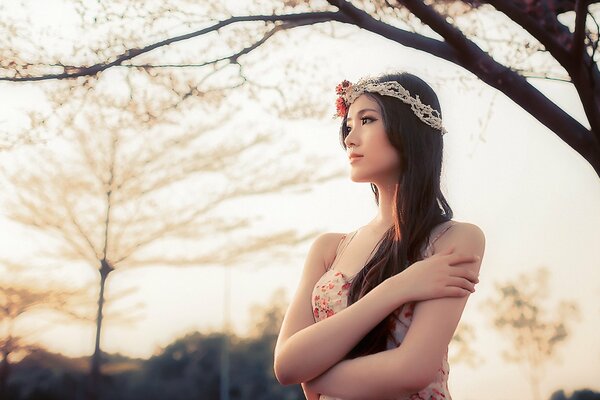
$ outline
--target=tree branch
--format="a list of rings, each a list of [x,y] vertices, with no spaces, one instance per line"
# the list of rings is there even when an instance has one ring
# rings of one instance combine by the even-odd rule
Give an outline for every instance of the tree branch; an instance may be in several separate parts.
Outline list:
[[[539,41],[561,65],[568,65],[570,61],[569,58],[569,54],[553,36],[547,31],[533,18],[528,15],[513,4],[513,2],[504,0],[488,0],[486,1],[496,9],[504,14],[523,28]]]
[[[216,64],[222,61],[228,61],[233,64],[238,63],[238,60],[241,56],[249,53],[262,45],[276,33],[280,31],[291,29],[302,25],[303,24],[285,22],[285,23],[276,26],[265,34],[261,39],[249,46],[231,55],[218,58],[213,60],[195,64],[122,64],[116,66],[131,68],[188,68],[186,67],[199,68],[209,65]]]
[[[454,49],[445,42],[426,37],[422,35],[404,30],[375,19],[369,14],[362,10],[354,6],[349,2],[342,0],[328,0],[329,3],[339,8],[342,13],[350,19],[350,23],[408,47],[424,51],[454,63],[458,61],[458,55]]]
[[[72,203],[69,201],[65,192],[61,192],[60,194],[64,202],[63,205],[65,211],[66,211],[71,223],[80,237],[88,246],[88,250],[90,250],[92,254],[98,254],[98,252],[90,236],[83,228],[79,222],[74,212]]]
[[[543,29],[543,25],[506,1],[490,0],[488,2],[520,25],[542,43],[569,74],[574,84],[591,127],[592,141],[588,146],[595,152],[600,152],[600,95],[595,88],[600,80],[600,72],[594,60],[583,50],[584,38],[577,38],[581,34],[576,31],[574,37],[570,41],[572,53],[568,51],[558,42],[552,38],[551,34]],[[555,10],[556,13],[576,10],[576,27],[581,25],[585,35],[585,16],[578,9],[587,9],[588,4],[597,3],[597,1],[582,0],[565,7],[564,2],[560,3]],[[560,24],[555,25],[561,27],[565,35],[570,36],[568,29]],[[587,158],[592,164],[600,176],[600,167]],[[577,26],[577,19],[584,19]],[[573,47],[582,46],[580,51]],[[597,160],[600,156],[591,154]],[[585,69],[584,64],[590,65]],[[578,147],[577,152],[582,154]],[[586,152],[590,155],[590,149]],[[574,58],[573,54],[578,54]]]
[[[586,0],[577,0],[575,6],[576,12],[575,29],[571,44],[572,54],[572,63],[575,65],[582,63],[584,57],[583,52],[585,36],[586,21],[587,11]]]
[[[568,72],[578,92],[591,127],[590,131],[534,87],[522,76],[496,61],[456,28],[447,22],[444,17],[423,2],[412,0],[398,0],[423,22],[443,37],[445,41],[436,40],[422,35],[397,28],[379,20],[345,0],[327,0],[331,4],[339,8],[337,12],[312,12],[282,15],[266,15],[233,17],[196,32],[168,39],[140,49],[134,49],[127,51],[113,61],[90,67],[82,67],[62,74],[39,76],[4,78],[0,80],[35,80],[72,78],[84,75],[92,75],[159,47],[214,31],[231,24],[244,21],[260,21],[291,24],[279,29],[288,29],[293,26],[309,25],[329,21],[336,21],[350,24],[377,34],[408,47],[424,51],[463,67],[491,86],[504,93],[530,114],[554,132],[564,141],[589,161],[600,176],[600,113],[598,109],[600,102],[596,82],[600,81],[600,71],[585,50],[580,51],[584,62],[572,67],[572,48],[566,49],[567,40],[561,40],[569,30],[552,16],[550,30],[545,30],[544,26],[513,2],[489,0],[490,4],[533,35]],[[574,7],[585,6],[586,2],[580,0]],[[228,58],[232,62],[238,61],[235,56]],[[558,8],[553,8],[551,14],[558,12]],[[579,19],[584,18],[579,12]],[[560,7],[567,7],[561,3]]]
[[[11,81],[15,82],[30,81],[36,81],[58,79],[72,79],[84,76],[94,76],[112,67],[121,65],[126,61],[161,47],[207,34],[232,24],[240,22],[260,21],[269,22],[291,22],[284,27],[279,29],[288,29],[299,26],[331,21],[349,22],[340,12],[309,12],[307,13],[301,13],[281,15],[272,15],[240,16],[232,17],[200,30],[186,34],[177,36],[160,41],[142,48],[135,48],[127,50],[110,62],[98,63],[88,67],[84,67],[62,66],[66,72],[55,74],[51,74],[36,76],[0,77],[0,81]],[[227,58],[232,62],[236,62],[238,57],[252,50],[254,47],[250,45],[250,48],[243,50],[238,54]],[[259,41],[256,47],[264,42],[265,41]]]
[[[405,0],[398,0],[397,2],[402,4],[425,24],[429,26],[445,39],[446,43],[450,44],[455,50],[462,53],[467,57],[471,52],[471,47],[474,46],[479,47],[464,36],[464,34],[457,28],[449,23],[438,13],[432,8],[425,5],[423,1]]]
[[[470,71],[487,84],[501,91],[514,101],[522,108],[555,133],[564,141],[584,157],[593,167],[600,176],[600,140],[593,135],[600,130],[600,125],[596,127],[594,120],[599,119],[587,113],[592,128],[592,132],[558,106],[532,85],[522,76],[496,61],[492,57],[466,38],[461,40],[457,33],[444,26],[445,20],[429,6],[419,1],[407,0],[402,2],[409,10],[443,37],[450,36],[452,41],[460,46],[460,50],[456,51],[446,43],[426,38],[430,41],[441,43],[440,47],[444,46],[444,56],[432,51],[430,46],[424,47],[419,46],[423,41],[416,43],[401,30],[375,20],[368,14],[343,0],[335,1],[331,0],[330,3],[344,3],[343,12],[350,12],[363,18],[353,18],[359,26],[404,45],[424,51],[445,59]],[[413,36],[422,36],[417,34]]]

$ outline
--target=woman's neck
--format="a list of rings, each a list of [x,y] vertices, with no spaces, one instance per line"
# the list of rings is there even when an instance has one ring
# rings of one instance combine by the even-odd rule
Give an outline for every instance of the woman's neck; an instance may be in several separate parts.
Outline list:
[[[396,184],[387,186],[377,186],[379,202],[377,215],[369,224],[374,227],[378,227],[384,230],[388,229],[394,225],[394,210],[395,206],[394,201]]]

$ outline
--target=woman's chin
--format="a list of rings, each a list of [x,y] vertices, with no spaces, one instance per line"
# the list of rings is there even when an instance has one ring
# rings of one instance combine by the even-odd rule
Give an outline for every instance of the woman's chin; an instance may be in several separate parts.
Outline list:
[[[370,178],[369,180],[368,177],[359,175],[360,174],[355,174],[351,173],[350,176],[350,180],[357,183],[368,182],[370,182]]]

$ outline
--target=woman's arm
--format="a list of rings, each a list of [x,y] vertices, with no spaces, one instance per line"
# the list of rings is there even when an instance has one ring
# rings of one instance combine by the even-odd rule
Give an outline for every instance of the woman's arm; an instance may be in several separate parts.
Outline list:
[[[409,299],[404,298],[401,294],[389,289],[387,285],[382,284],[355,303],[335,315],[315,324],[312,309],[311,299],[314,286],[325,271],[325,255],[331,248],[332,244],[339,242],[339,235],[335,241],[335,234],[323,234],[316,239],[309,251],[299,287],[285,315],[275,349],[274,371],[277,378],[281,384],[294,384],[304,382],[316,377],[338,362],[378,323]]]
[[[468,296],[441,298],[419,302],[415,308],[412,322],[406,335],[400,346],[394,349],[350,360],[342,361],[320,376],[306,384],[307,389],[315,392],[346,399],[382,399],[395,398],[417,392],[428,385],[434,380],[467,301]],[[462,223],[441,237],[434,248],[434,255],[453,247],[461,253],[474,253],[483,257],[485,242],[484,233],[475,225]],[[476,261],[462,264],[478,274],[481,263],[480,259]]]
[[[430,257],[426,262],[422,261],[398,275],[396,279],[388,279],[379,285],[358,301],[336,314],[314,325],[311,303],[312,289],[324,272],[324,254],[331,245],[331,238],[325,234],[318,237],[309,252],[299,288],[285,316],[275,350],[274,373],[281,384],[289,384],[306,382],[320,375],[341,360],[373,327],[406,302],[445,296],[464,296],[472,290],[473,283],[477,278],[467,269],[446,265],[445,269],[439,264],[457,263],[462,260],[471,260],[474,256],[444,253],[444,256]]]

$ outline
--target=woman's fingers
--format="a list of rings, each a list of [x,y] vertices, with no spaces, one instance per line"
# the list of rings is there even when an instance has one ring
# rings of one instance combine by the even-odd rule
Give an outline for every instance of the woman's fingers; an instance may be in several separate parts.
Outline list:
[[[463,297],[468,295],[472,293],[470,290],[465,289],[461,287],[453,286],[448,286],[447,288],[446,286],[446,291],[445,296],[454,297]]]
[[[458,266],[459,264],[472,263],[479,261],[480,257],[475,254],[454,253],[454,247],[451,247],[442,253],[447,259],[447,264],[450,268],[447,283],[445,290],[447,296],[458,297],[462,297],[470,294],[475,291],[475,286],[479,281],[478,274],[472,267]]]
[[[470,263],[479,261],[480,257],[477,255],[470,255],[458,253],[454,253],[456,254],[449,254],[448,257],[449,257],[448,264],[450,265],[454,265],[464,263]]]
[[[461,288],[467,290],[472,294],[475,290],[475,283],[471,281],[468,279],[460,277],[450,277],[448,282],[448,286],[456,287]]]
[[[453,277],[465,278],[471,282],[474,283],[478,283],[479,281],[478,277],[478,273],[467,267],[461,267],[451,266],[450,272],[450,276]]]

